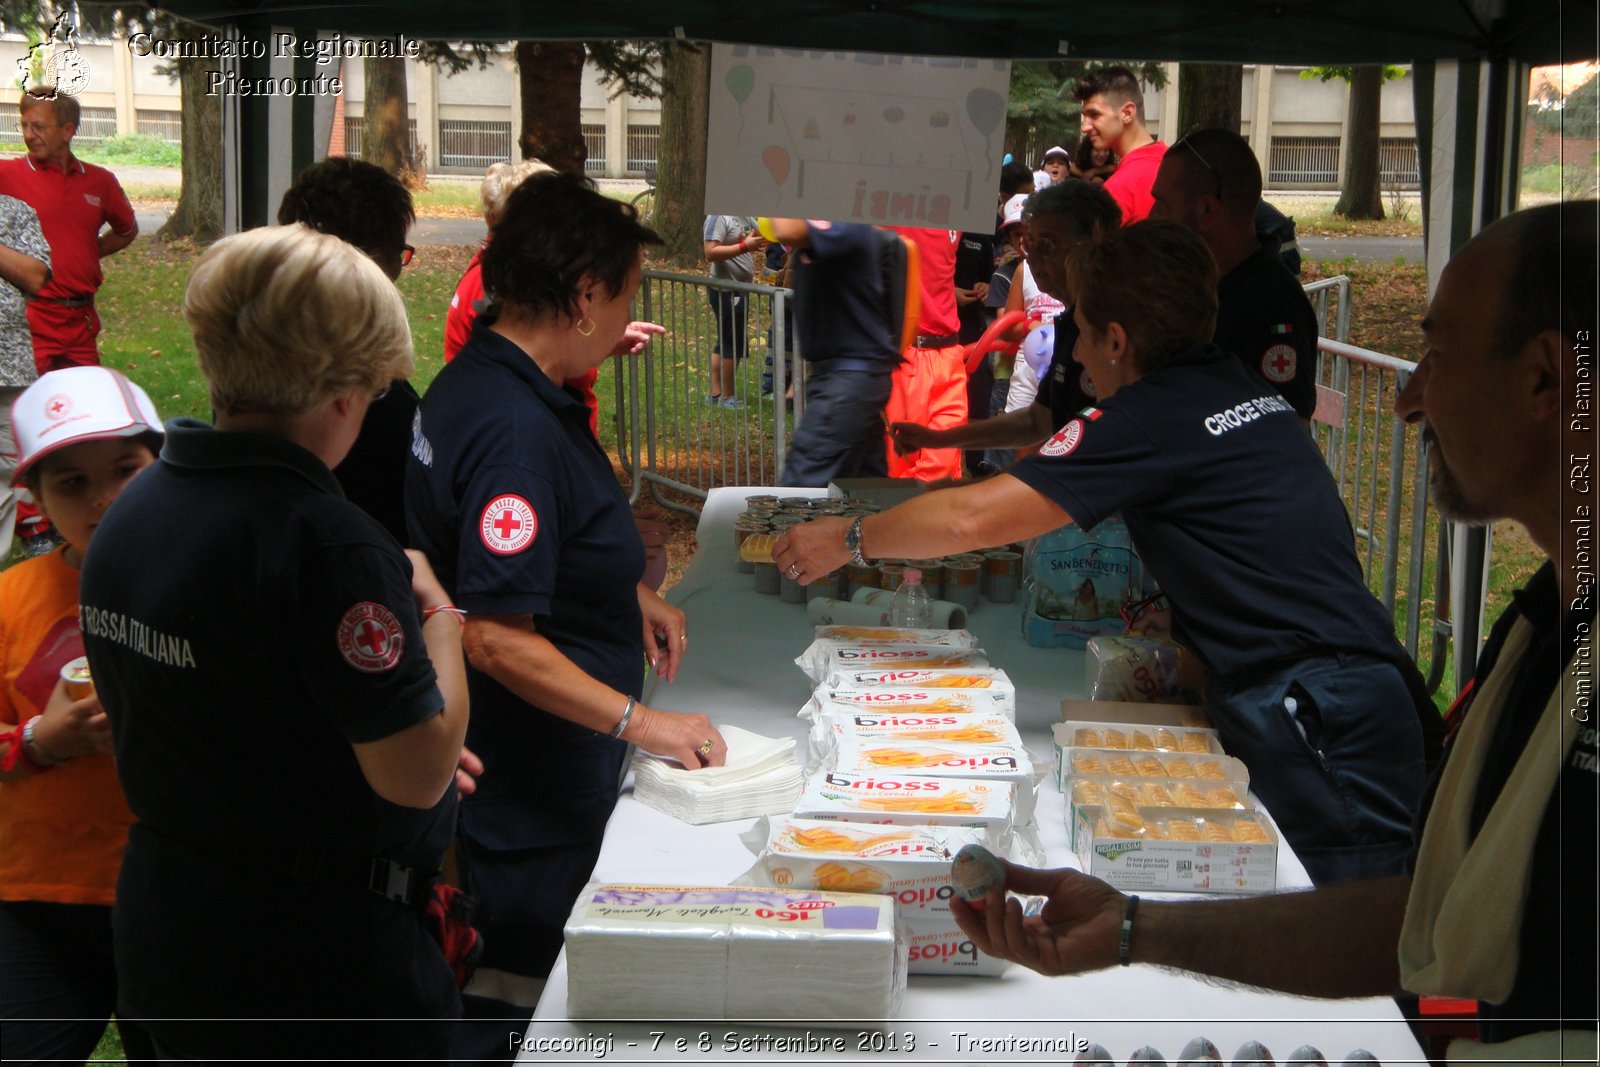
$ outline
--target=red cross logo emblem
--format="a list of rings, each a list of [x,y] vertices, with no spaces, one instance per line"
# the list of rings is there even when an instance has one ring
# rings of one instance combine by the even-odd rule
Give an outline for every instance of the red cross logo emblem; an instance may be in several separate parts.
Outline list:
[[[1081,419],[1074,418],[1039,449],[1039,454],[1048,457],[1063,457],[1073,452],[1080,442],[1084,425]]]
[[[403,630],[396,616],[384,605],[368,601],[356,603],[343,614],[337,627],[336,640],[341,657],[352,667],[365,673],[381,673],[394,667],[400,660],[404,642]]]
[[[1294,379],[1297,363],[1297,355],[1294,349],[1286,344],[1278,344],[1269,348],[1264,355],[1261,364],[1261,373],[1269,382],[1284,383]]]
[[[491,500],[480,515],[480,534],[482,542],[489,551],[498,555],[510,555],[522,551],[534,541],[538,528],[538,519],[531,505],[523,498],[514,494],[505,494]]]
[[[72,410],[72,402],[70,397],[64,394],[56,394],[47,399],[44,408],[44,412],[49,419],[56,421],[66,417]]]

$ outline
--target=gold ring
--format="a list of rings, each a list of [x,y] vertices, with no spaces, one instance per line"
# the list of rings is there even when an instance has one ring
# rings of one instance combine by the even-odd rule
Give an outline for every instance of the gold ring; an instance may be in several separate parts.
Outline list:
[[[680,644],[686,645],[688,640],[688,636],[686,632],[680,634]]]
[[[714,741],[708,738],[696,749],[701,756],[709,756],[714,748]]]

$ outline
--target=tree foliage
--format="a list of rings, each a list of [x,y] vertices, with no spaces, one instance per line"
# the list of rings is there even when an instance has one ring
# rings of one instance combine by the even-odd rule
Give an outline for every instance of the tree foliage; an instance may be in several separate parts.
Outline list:
[[[1005,147],[1018,158],[1033,165],[1044,150],[1056,144],[1072,150],[1078,142],[1081,107],[1071,96],[1077,81],[1092,70],[1115,65],[1128,65],[1146,86],[1159,89],[1166,86],[1165,69],[1157,62],[1123,64],[1099,61],[1089,62],[1066,60],[1021,60],[1013,62],[1008,104]]]

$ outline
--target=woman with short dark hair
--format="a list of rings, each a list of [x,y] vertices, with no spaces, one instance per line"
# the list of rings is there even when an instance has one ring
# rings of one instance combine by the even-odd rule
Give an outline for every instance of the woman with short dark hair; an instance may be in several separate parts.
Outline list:
[[[467,613],[465,638],[475,712],[469,745],[485,762],[478,790],[463,808],[457,853],[468,890],[481,900],[486,950],[479,983],[494,981],[497,1004],[468,1006],[469,1015],[528,1008],[556,957],[571,904],[591,872],[618,791],[629,742],[695,769],[724,762],[725,743],[705,715],[664,713],[641,704],[646,659],[663,680],[671,681],[688,642],[683,614],[640,583],[646,556],[627,499],[575,393],[559,384],[601,364],[629,329],[631,301],[640,284],[644,246],[661,243],[628,206],[602,196],[581,176],[552,173],[531,176],[513,192],[482,258],[487,306],[457,357],[442,370],[422,401],[407,484],[409,530]]]
[[[1209,345],[1217,310],[1213,260],[1199,238],[1175,223],[1151,220],[1124,227],[1077,246],[1065,263],[1079,335],[1072,354],[1094,385],[1095,400],[1010,472],[967,487],[935,492],[853,523],[828,518],[792,528],[775,546],[774,562],[804,584],[859,556],[925,558],[1036,536],[1073,522],[1090,531],[1111,514],[1122,514],[1145,564],[1172,603],[1171,634],[1204,665],[1207,710],[1226,747],[1250,768],[1252,788],[1263,800],[1313,879],[1319,884],[1403,872],[1411,847],[1410,816],[1425,780],[1425,757],[1436,754],[1441,724],[1382,604],[1365,587],[1349,520],[1332,476],[1290,405],[1231,356]]]

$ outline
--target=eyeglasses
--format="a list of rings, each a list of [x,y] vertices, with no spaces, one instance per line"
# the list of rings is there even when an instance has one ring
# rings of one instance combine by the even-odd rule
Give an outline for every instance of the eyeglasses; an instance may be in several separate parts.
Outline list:
[[[1183,135],[1169,150],[1174,150],[1180,147],[1187,148],[1194,158],[1200,162],[1210,174],[1216,183],[1216,197],[1220,200],[1222,196],[1222,180],[1220,174],[1199,151],[1191,142],[1190,137],[1195,131],[1191,130]]]
[[[411,263],[415,255],[416,249],[412,246],[408,244],[402,246],[401,263],[402,267],[407,266]]]
[[[1035,237],[1024,237],[1024,254],[1030,257],[1053,258],[1061,247],[1048,236]]]

